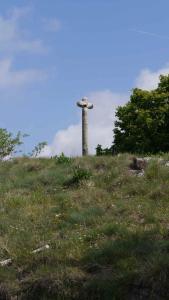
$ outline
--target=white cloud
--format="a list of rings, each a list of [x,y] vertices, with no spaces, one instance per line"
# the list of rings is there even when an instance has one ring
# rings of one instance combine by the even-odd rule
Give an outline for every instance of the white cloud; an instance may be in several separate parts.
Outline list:
[[[14,8],[7,17],[1,16],[0,17],[0,52],[11,53],[18,51],[22,51],[33,52],[44,53],[48,49],[44,46],[42,41],[38,39],[29,39],[27,38],[24,30],[22,30],[19,22],[22,17],[29,12],[29,8],[24,8],[20,9],[18,8]]]
[[[20,87],[30,83],[33,82],[45,79],[46,77],[46,75],[44,71],[39,70],[35,69],[19,70],[13,70],[12,67],[12,61],[9,59],[5,59],[0,61],[0,89],[2,89],[10,87]]]
[[[94,92],[89,95],[90,102],[94,103],[94,108],[88,112],[89,118],[89,150],[90,154],[95,153],[95,149],[98,144],[102,144],[104,147],[111,146],[113,139],[113,131],[112,133],[114,118],[115,120],[115,109],[118,105],[126,102],[128,97],[124,94],[119,94],[113,93],[108,90],[102,91]],[[81,116],[78,123],[74,125],[70,125],[67,129],[61,130],[57,132],[51,145],[45,147],[45,148],[41,154],[41,156],[52,156],[64,152],[66,155],[73,156],[81,155]]]
[[[46,31],[52,32],[56,32],[60,30],[61,28],[61,24],[60,20],[59,20],[55,18],[51,19],[45,19],[44,22],[44,27]]]
[[[169,74],[169,65],[166,65],[166,67],[160,69],[154,72],[148,69],[145,69],[141,71],[137,79],[136,80],[136,86],[139,88],[147,90],[151,90],[157,88],[158,83],[159,81],[159,77],[161,74],[165,75]]]

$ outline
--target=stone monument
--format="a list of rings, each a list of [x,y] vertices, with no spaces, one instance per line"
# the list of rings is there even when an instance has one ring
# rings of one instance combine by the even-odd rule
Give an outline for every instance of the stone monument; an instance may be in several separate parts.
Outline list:
[[[85,97],[81,99],[83,100],[78,101],[77,104],[78,107],[82,108],[82,155],[84,156],[88,155],[88,109],[92,109],[93,108],[93,104],[89,103],[87,98]]]

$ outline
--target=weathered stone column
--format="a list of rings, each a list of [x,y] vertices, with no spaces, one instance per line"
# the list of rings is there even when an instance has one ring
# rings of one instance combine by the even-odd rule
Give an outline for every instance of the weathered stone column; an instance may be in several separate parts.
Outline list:
[[[84,156],[88,155],[88,109],[92,109],[93,108],[93,104],[89,103],[87,98],[83,98],[82,100],[77,102],[77,106],[78,106],[82,108],[82,155]]]

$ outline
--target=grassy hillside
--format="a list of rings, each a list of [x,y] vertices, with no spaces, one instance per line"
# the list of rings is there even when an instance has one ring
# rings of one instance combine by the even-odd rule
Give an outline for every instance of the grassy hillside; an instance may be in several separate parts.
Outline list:
[[[26,158],[0,163],[0,261],[11,258],[12,262],[9,266],[0,266],[0,299],[64,299],[68,300],[93,299],[108,300],[131,299],[169,299],[169,175],[169,168],[155,158],[149,163],[144,176],[140,177],[131,175],[128,169],[130,155],[122,155],[117,157],[92,157],[67,160],[47,159],[32,159]],[[36,253],[31,251],[48,244],[50,248]],[[164,159],[168,159],[169,155],[165,155]]]

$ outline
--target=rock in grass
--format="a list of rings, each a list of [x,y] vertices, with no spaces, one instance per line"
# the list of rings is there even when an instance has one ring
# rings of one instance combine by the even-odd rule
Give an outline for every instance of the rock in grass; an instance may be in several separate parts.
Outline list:
[[[12,263],[12,259],[5,259],[7,260],[0,261],[0,266],[2,266],[2,267],[10,265]]]
[[[46,250],[50,248],[51,247],[47,244],[48,245],[45,245],[32,251],[33,254],[36,253]]]
[[[146,160],[143,158],[138,158],[134,157],[133,156],[132,161],[129,166],[129,170],[130,174],[134,175],[139,176],[139,177],[144,176],[144,171],[147,165],[147,160]]]
[[[143,158],[138,158],[134,157],[133,156],[132,161],[129,166],[131,170],[136,170],[141,171],[145,169],[147,165],[147,161]]]
[[[51,247],[47,244],[43,246],[32,251],[31,253],[34,254],[41,252],[50,248]],[[4,267],[12,264],[12,259],[9,258],[9,259],[4,260],[0,261],[0,266]]]

